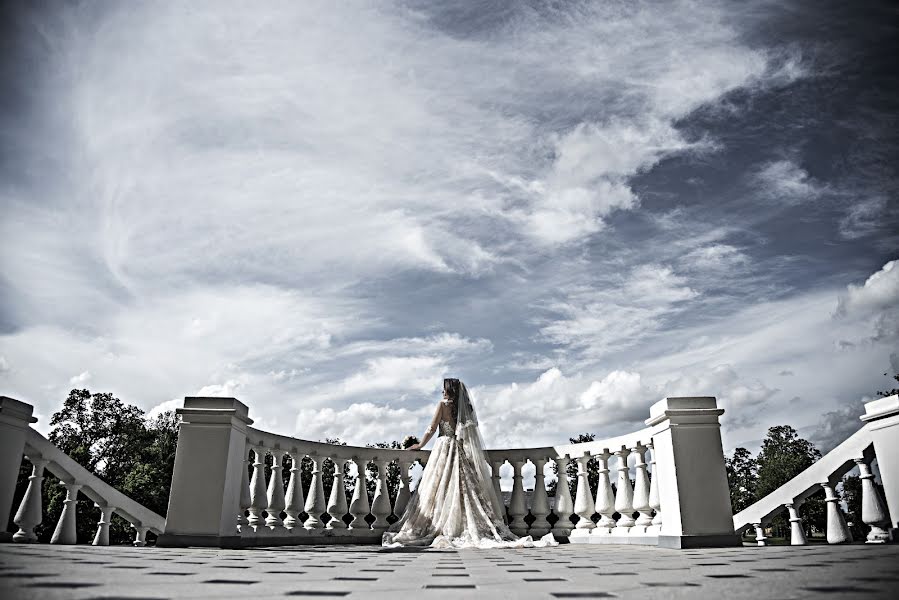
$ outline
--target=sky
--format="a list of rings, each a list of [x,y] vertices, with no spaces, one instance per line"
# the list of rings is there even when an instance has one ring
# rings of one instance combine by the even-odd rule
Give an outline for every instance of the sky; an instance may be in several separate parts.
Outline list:
[[[468,2],[19,2],[4,2],[0,51],[0,393],[34,404],[42,432],[72,387],[111,393],[154,414],[180,406],[185,395],[235,396],[248,405],[258,428],[308,439],[334,438],[361,445],[424,432],[445,377],[460,377],[472,391],[488,447],[523,447],[561,443],[583,432],[612,436],[642,427],[650,405],[666,396],[715,395],[721,405],[724,446],[757,448],[768,427],[788,423],[826,451],[858,427],[863,402],[893,383],[884,373],[899,373],[899,78],[892,61],[899,52],[897,8],[874,1]]]

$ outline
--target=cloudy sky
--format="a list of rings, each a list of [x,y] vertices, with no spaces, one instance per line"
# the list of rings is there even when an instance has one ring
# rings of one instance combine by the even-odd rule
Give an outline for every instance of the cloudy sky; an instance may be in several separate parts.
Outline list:
[[[334,437],[361,444],[423,432],[444,376],[461,377],[474,392],[488,446],[523,446],[562,442],[579,433],[613,434],[639,427],[651,403],[667,395],[716,395],[724,409],[725,446],[757,445],[768,426],[787,423],[827,447],[857,426],[861,402],[892,383],[882,374],[899,372],[899,109],[897,12],[888,2],[789,1],[763,2],[416,2],[21,2],[4,3],[0,95],[0,392],[35,404],[43,429],[71,387],[110,392],[149,411],[175,407],[185,395],[234,395],[248,404],[260,427],[309,439]]]

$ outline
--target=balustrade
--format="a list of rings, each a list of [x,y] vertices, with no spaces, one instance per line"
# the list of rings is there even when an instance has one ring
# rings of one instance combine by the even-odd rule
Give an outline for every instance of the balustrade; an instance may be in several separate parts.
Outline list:
[[[288,455],[291,462],[288,486],[284,500],[285,506],[284,510],[286,517],[284,520],[284,527],[290,530],[294,530],[299,523],[299,517],[303,511],[305,498],[302,486],[301,471],[302,455],[295,452],[289,452]]]
[[[651,459],[650,463],[651,471],[651,476],[649,498],[649,504],[654,513],[651,523],[651,527],[647,528],[647,532],[659,533],[662,522],[661,506],[659,490],[659,479],[657,476],[657,465],[655,457],[655,451],[651,442],[647,446],[651,452]]]
[[[839,499],[836,495],[832,485],[828,480],[819,484],[825,490],[826,514],[826,539],[829,544],[835,544],[851,542],[852,536],[844,517],[843,513],[839,505]]]
[[[101,513],[100,521],[98,523],[98,528],[92,543],[95,546],[109,546],[109,528],[112,516],[115,510],[114,506],[95,504],[96,507],[100,509]]]
[[[348,510],[344,481],[344,461],[335,460],[333,480],[327,510],[330,517],[331,517],[326,526],[327,530],[346,530],[347,526],[343,519]]]
[[[785,507],[788,511],[791,530],[791,545],[807,545],[807,540],[804,529],[802,525],[802,520],[798,513],[799,502],[785,504]]]
[[[632,450],[636,457],[635,468],[635,476],[633,494],[633,509],[639,512],[639,516],[636,520],[633,529],[628,533],[646,533],[648,528],[652,523],[652,508],[650,504],[650,485],[645,458],[647,447],[639,444]]]
[[[317,456],[310,456],[312,467],[312,478],[308,492],[305,507],[305,511],[308,515],[304,525],[307,530],[322,529],[324,525],[320,517],[325,513],[327,508],[325,502],[323,485],[320,466],[322,460]]]
[[[546,459],[542,457],[538,457],[533,460],[536,469],[535,474],[535,483],[534,492],[532,498],[531,513],[534,519],[528,532],[536,539],[545,535],[550,532],[551,527],[547,517],[550,512],[549,504],[545,486],[544,471]]]
[[[355,458],[358,471],[353,494],[350,505],[349,511],[353,518],[348,528],[351,530],[370,530],[369,526],[365,518],[370,513],[370,507],[365,477],[366,467],[366,462]]]
[[[874,476],[866,459],[861,457],[853,460],[859,468],[862,491],[862,521],[871,528],[866,539],[866,543],[884,543],[889,541],[890,536],[887,530],[889,526],[889,515],[884,502],[873,480]]]
[[[265,524],[274,534],[284,529],[284,523],[280,516],[281,512],[286,508],[284,488],[281,473],[283,452],[276,450],[271,450],[272,464],[267,492],[267,504],[266,508],[267,516],[265,520]]]
[[[404,513],[411,497],[410,488],[412,477],[410,473],[411,463],[402,459],[398,459],[397,464],[399,472],[399,480],[397,494],[394,503],[394,512],[397,517],[401,517]]]
[[[268,503],[267,492],[264,472],[266,449],[261,447],[254,447],[253,450],[254,455],[253,472],[250,483],[250,500],[248,523],[251,528],[255,531],[264,524],[264,520],[263,513]]]
[[[574,508],[574,512],[579,518],[571,535],[588,535],[595,526],[592,520],[595,506],[592,494],[589,487],[588,470],[589,453],[585,453],[577,459],[577,481]]]
[[[524,518],[527,514],[527,511],[523,486],[522,468],[524,463],[523,459],[514,459],[510,461],[513,467],[513,486],[508,509],[508,514],[510,519],[509,526],[513,533],[517,535],[522,536],[526,534],[528,528]]]
[[[75,544],[77,541],[76,517],[77,511],[77,494],[83,485],[76,482],[62,482],[66,489],[66,496],[61,514],[54,532],[51,538],[51,544]]]
[[[379,459],[376,463],[378,474],[375,491],[371,506],[371,514],[376,518],[372,523],[372,529],[381,532],[387,529],[389,525],[387,519],[392,513],[387,485],[387,468],[390,461],[383,459]]]
[[[631,483],[627,461],[631,451],[622,445],[621,449],[614,453],[618,461],[618,476],[616,488],[615,509],[620,515],[615,528],[615,533],[619,535],[627,535],[630,529],[636,523],[632,516],[634,511],[633,500],[633,490]]]
[[[31,455],[27,457],[32,464],[32,473],[29,477],[29,481],[26,491],[15,516],[14,523],[19,526],[18,532],[14,534],[13,540],[17,542],[33,542],[38,541],[33,529],[42,522],[42,484],[44,477],[44,470],[49,461],[39,456]]]
[[[570,534],[574,527],[570,519],[574,509],[567,478],[567,470],[569,462],[568,454],[559,457],[555,459],[558,474],[558,478],[556,488],[556,500],[554,512],[558,518],[552,529],[553,536],[567,538]]]

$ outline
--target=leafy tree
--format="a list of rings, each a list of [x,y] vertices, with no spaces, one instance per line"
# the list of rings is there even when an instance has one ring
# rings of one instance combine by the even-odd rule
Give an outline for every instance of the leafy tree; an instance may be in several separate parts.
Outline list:
[[[755,492],[756,498],[762,498],[792,479],[814,463],[821,457],[821,453],[811,442],[799,437],[795,429],[788,425],[782,425],[769,428],[768,433],[756,460],[758,467],[758,476]]]
[[[741,511],[756,501],[755,490],[757,478],[757,463],[748,450],[741,447],[734,449],[733,457],[725,459],[726,470],[730,491],[731,502],[734,513]]]
[[[894,388],[886,390],[877,392],[877,395],[881,397],[886,397],[894,395],[899,394],[899,388]],[[894,374],[891,378],[899,383],[899,374]],[[884,376],[889,376],[888,373],[884,373]]]

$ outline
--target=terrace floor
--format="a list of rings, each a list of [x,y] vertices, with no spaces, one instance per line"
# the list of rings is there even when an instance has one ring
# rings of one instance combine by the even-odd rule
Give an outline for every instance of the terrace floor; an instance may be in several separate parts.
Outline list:
[[[847,546],[755,547],[679,551],[648,547],[591,545],[562,545],[555,548],[481,551],[389,550],[374,546],[303,546],[236,550],[29,545],[0,544],[0,596],[5,600],[132,598],[136,599],[328,597],[412,599],[443,598],[713,598],[723,600],[779,598],[870,599],[899,597],[899,546],[851,545]]]

